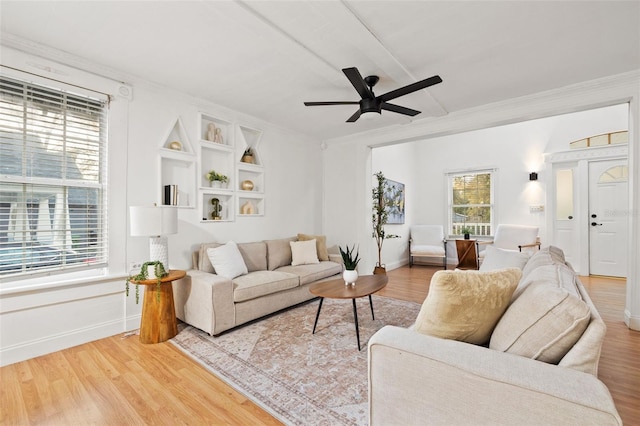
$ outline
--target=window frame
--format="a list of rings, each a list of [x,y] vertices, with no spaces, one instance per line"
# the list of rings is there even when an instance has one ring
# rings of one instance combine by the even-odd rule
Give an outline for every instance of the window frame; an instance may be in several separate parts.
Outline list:
[[[496,194],[497,178],[498,172],[497,168],[472,168],[474,169],[456,170],[445,173],[447,205],[447,232],[450,237],[454,237],[461,234],[454,233],[454,224],[453,220],[455,207],[489,207],[490,220],[488,224],[489,232],[482,232],[470,234],[476,237],[492,237],[495,229],[496,217]],[[453,188],[453,184],[454,178],[461,176],[474,175],[490,174],[490,200],[489,204],[458,204],[454,205]]]
[[[31,191],[38,190],[42,193],[52,192],[68,194],[70,189],[93,190],[97,192],[96,204],[99,220],[97,240],[99,256],[94,262],[68,262],[67,247],[60,248],[60,264],[43,265],[30,269],[24,266],[32,262],[22,258],[20,271],[0,274],[0,283],[41,278],[43,276],[57,275],[74,279],[89,274],[95,276],[96,272],[103,276],[109,261],[108,204],[108,187],[107,174],[110,162],[108,158],[109,112],[110,96],[102,93],[76,87],[70,87],[63,83],[44,78],[35,78],[18,73],[8,73],[3,67],[1,77],[7,80],[12,80],[25,87],[35,87],[40,90],[58,94],[65,98],[64,106],[70,100],[82,99],[89,100],[93,104],[101,104],[97,145],[98,167],[98,175],[95,181],[68,177],[64,172],[67,166],[62,165],[63,174],[59,177],[35,176],[22,168],[20,174],[0,174],[0,182],[6,187],[15,186],[20,188],[24,198],[22,202],[24,206],[27,220],[32,220],[29,210],[30,202],[25,196]],[[38,134],[26,128],[27,120],[22,118],[22,136],[18,143],[27,144],[27,135]],[[64,196],[64,220],[70,222],[72,218],[71,205],[68,196]],[[16,244],[20,244],[22,251],[34,244],[22,237]],[[62,153],[53,157],[66,163],[70,157],[63,148]],[[73,113],[69,114],[65,109],[63,123],[78,118]],[[61,142],[64,146],[72,139],[65,136]],[[49,253],[53,253],[53,248],[47,248]],[[27,97],[23,90],[23,100]],[[29,232],[37,232],[29,227]],[[69,228],[69,238],[71,238],[71,228]],[[90,235],[88,227],[85,235]],[[5,248],[10,245],[7,239]],[[92,218],[86,217],[87,223]],[[90,241],[87,237],[87,248]]]

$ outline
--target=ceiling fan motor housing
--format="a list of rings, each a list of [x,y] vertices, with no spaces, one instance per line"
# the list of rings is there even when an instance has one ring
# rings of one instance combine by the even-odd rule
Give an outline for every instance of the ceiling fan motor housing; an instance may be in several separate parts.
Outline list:
[[[381,102],[374,98],[372,99],[367,98],[359,100],[361,113],[365,113],[374,112],[380,114],[381,112]]]

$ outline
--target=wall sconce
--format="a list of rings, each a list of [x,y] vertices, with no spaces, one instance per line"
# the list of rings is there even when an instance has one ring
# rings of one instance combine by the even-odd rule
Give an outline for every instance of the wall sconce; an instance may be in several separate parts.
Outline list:
[[[536,172],[531,172],[529,175],[529,181],[537,181],[538,179],[538,173]]]

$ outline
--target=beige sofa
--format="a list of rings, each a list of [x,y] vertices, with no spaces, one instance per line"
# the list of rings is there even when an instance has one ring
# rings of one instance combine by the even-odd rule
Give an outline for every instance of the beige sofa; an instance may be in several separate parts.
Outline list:
[[[292,253],[289,242],[299,239],[296,237],[237,244],[247,269],[248,273],[232,279],[217,275],[207,253],[207,249],[221,246],[220,243],[203,243],[193,254],[193,268],[187,272],[187,276],[173,284],[174,300],[177,318],[212,335],[216,335],[237,326],[294,305],[314,298],[307,288],[313,283],[338,278],[343,271],[340,254],[329,254],[321,255],[318,250],[319,257],[330,260],[321,260],[317,263],[292,266]]]
[[[622,425],[608,389],[597,377],[598,362],[606,329],[603,321],[571,267],[565,263],[561,250],[551,247],[534,254],[523,266],[521,279],[508,307],[493,331],[489,345],[481,346],[419,333],[414,330],[388,326],[377,332],[368,342],[370,425],[414,425],[421,424],[456,425]],[[577,297],[586,304],[585,329],[558,362],[552,363],[539,360],[551,345],[547,344],[544,350],[534,348],[536,338],[549,338],[550,330],[537,330],[540,334],[523,343],[522,338],[532,331],[541,320],[529,318],[531,326],[516,332],[519,340],[498,349],[504,339],[522,325],[519,321],[535,312],[551,293],[565,292],[572,294],[567,300]],[[562,322],[562,305],[557,305],[549,324]],[[536,356],[525,356],[516,353],[521,350],[534,352]],[[559,343],[569,333],[561,333],[552,343]]]

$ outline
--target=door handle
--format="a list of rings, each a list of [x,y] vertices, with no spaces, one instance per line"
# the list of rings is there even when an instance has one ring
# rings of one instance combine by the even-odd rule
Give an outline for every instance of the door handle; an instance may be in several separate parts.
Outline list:
[[[591,226],[602,226],[603,224],[601,223],[591,222]]]

